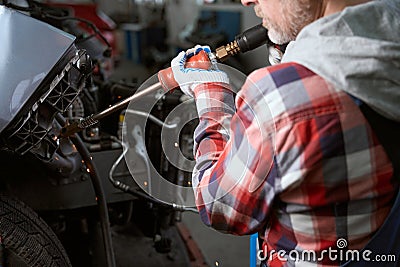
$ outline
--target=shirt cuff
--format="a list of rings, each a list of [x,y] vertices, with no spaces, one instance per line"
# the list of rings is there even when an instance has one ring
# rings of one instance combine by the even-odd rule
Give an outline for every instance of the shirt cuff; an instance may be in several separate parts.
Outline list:
[[[198,114],[201,117],[210,112],[214,113],[214,117],[218,113],[234,115],[235,111],[234,94],[229,84],[223,83],[202,83],[195,87],[194,91],[194,95],[196,102],[196,106]]]

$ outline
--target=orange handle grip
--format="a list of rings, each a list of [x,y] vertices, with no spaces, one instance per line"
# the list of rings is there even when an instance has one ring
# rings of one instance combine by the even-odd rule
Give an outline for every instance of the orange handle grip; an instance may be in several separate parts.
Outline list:
[[[208,56],[206,52],[202,50],[197,54],[191,57],[187,60],[185,64],[185,68],[209,69],[211,65],[211,63]],[[158,79],[162,86],[165,91],[169,91],[178,88],[179,86],[174,77],[173,72],[171,67],[158,71]]]

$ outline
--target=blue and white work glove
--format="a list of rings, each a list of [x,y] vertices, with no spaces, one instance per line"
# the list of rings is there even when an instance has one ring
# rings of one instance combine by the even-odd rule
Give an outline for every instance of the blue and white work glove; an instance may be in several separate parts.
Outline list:
[[[226,73],[218,69],[216,59],[212,54],[209,46],[204,46],[196,45],[195,47],[181,52],[171,61],[171,65],[174,77],[176,81],[179,85],[181,89],[185,94],[189,96],[194,97],[194,88],[200,84],[207,83],[221,83],[229,85],[229,79]],[[211,65],[209,69],[189,68],[185,68],[186,60],[193,56],[198,54],[201,51],[205,51],[209,57]]]

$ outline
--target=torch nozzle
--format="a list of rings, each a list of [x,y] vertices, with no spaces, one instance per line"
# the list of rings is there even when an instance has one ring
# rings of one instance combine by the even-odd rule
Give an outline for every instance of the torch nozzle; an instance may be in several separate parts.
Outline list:
[[[239,52],[243,53],[254,49],[268,42],[270,42],[268,36],[268,32],[266,28],[261,24],[259,24],[251,28],[236,36],[233,42],[230,42],[229,44],[217,48],[215,53],[218,60],[223,61],[229,57],[238,54]]]

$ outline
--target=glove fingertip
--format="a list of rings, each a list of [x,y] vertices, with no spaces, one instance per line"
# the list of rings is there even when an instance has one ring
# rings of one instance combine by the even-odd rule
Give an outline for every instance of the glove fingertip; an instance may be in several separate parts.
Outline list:
[[[197,54],[204,49],[200,46],[199,45],[196,49],[195,54]]]
[[[178,55],[178,57],[185,59],[186,59],[187,56],[185,51],[181,51]]]
[[[209,46],[203,46],[203,50],[208,53],[211,53],[211,50]]]

